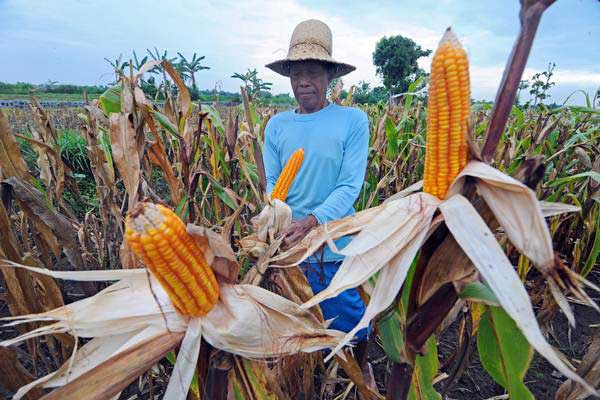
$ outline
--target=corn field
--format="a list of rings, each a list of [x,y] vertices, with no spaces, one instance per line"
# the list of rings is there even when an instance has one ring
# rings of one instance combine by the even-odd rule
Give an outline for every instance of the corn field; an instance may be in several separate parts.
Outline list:
[[[374,367],[376,386],[369,385],[360,369],[357,355],[347,347],[337,353],[288,350],[284,343],[262,360],[244,343],[217,342],[217,334],[207,328],[197,354],[181,369],[173,365],[187,343],[182,331],[169,331],[153,341],[140,341],[123,353],[107,350],[104,362],[89,368],[76,366],[76,379],[69,380],[69,365],[80,365],[76,350],[103,335],[98,321],[105,311],[96,309],[76,336],[62,325],[50,325],[53,310],[104,294],[118,278],[69,280],[67,272],[121,274],[131,280],[150,281],[149,276],[132,275],[146,264],[153,273],[162,266],[139,261],[140,238],[127,240],[126,215],[140,215],[148,203],[159,204],[199,230],[195,237],[206,258],[208,250],[222,292],[256,285],[300,305],[314,297],[299,268],[270,268],[299,259],[293,250],[277,253],[276,243],[258,238],[256,217],[272,203],[266,195],[262,151],[265,125],[278,110],[253,103],[242,87],[243,105],[236,107],[194,105],[183,82],[168,61],[142,67],[137,76],[122,74],[119,85],[80,109],[45,110],[33,96],[28,110],[0,109],[0,260],[0,317],[7,317],[0,338],[8,342],[36,328],[46,334],[29,336],[13,347],[0,347],[0,398],[15,394],[21,387],[57,370],[63,371],[30,389],[23,398],[163,398],[169,381],[193,373],[189,394],[186,386],[181,395],[196,399],[383,399],[492,398],[574,398],[586,390],[564,374],[549,382],[552,361],[513,314],[497,291],[499,286],[468,260],[469,246],[447,232],[457,220],[439,218],[450,198],[431,207],[431,229],[415,257],[409,257],[404,283],[372,321],[368,357]],[[549,231],[557,269],[546,275],[510,236],[491,202],[476,193],[485,171],[465,177],[463,193],[481,215],[527,291],[546,341],[563,351],[565,337],[554,331],[556,325],[578,336],[578,328],[566,328],[564,299],[577,304],[592,302],[574,275],[598,284],[597,270],[600,248],[600,93],[586,97],[587,107],[512,106],[488,165],[515,179],[511,185],[529,187],[537,197]],[[368,221],[379,217],[373,212],[392,207],[399,194],[417,192],[426,168],[428,95],[408,92],[397,103],[363,106],[370,120],[369,160],[363,186],[355,206],[362,225],[346,221],[358,236],[369,229]],[[471,160],[484,149],[494,107],[490,104],[474,103],[467,124]],[[140,76],[151,67],[162,67],[176,89],[163,105],[155,104],[139,87]],[[597,361],[598,336],[595,332],[589,352],[583,348],[564,354],[580,375],[596,388],[600,380],[592,368]],[[317,306],[302,314],[304,332],[297,348],[308,349],[321,334],[320,346],[334,348],[333,338],[321,333],[322,316]],[[387,261],[360,286],[366,302],[376,299],[377,278],[390,274]],[[173,311],[156,314],[156,321],[193,325]],[[468,382],[473,364],[485,378],[482,389]],[[221,338],[244,329],[234,325],[215,329]],[[352,106],[352,89],[346,99],[333,92],[330,101]],[[202,288],[217,293],[215,280]],[[161,305],[161,292],[147,291]],[[47,318],[19,319],[44,312]],[[142,323],[131,316],[123,325]],[[498,179],[492,186],[509,185]],[[534,349],[550,362],[534,356]],[[579,304],[574,317],[582,316]],[[134,307],[124,302],[115,307]]]

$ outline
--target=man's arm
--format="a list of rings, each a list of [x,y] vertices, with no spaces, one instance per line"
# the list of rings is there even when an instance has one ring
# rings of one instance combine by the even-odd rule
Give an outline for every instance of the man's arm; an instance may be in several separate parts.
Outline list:
[[[368,118],[362,113],[362,118],[357,122],[352,133],[349,137],[345,145],[342,163],[336,186],[324,202],[311,212],[320,224],[343,217],[353,205],[359,194],[363,183],[366,169],[368,155],[369,133]]]
[[[269,196],[274,187],[278,177],[280,175],[282,168],[280,163],[279,150],[275,142],[275,132],[272,121],[270,120],[265,128],[264,133],[265,137],[263,149],[263,161],[265,169],[267,187],[266,189]]]

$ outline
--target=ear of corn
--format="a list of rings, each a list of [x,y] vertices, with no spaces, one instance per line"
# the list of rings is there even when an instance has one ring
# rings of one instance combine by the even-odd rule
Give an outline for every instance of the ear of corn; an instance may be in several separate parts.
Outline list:
[[[304,152],[303,148],[300,148],[291,155],[283,169],[275,185],[271,194],[271,199],[278,199],[284,202],[287,198],[289,190],[299,170],[304,158]]]
[[[187,233],[183,221],[172,211],[164,206],[150,203],[140,203],[127,215],[125,237],[135,254],[139,257],[158,280],[168,294],[175,307],[181,314],[193,316],[202,316],[209,312],[218,300],[219,288],[214,273],[206,261],[204,255],[191,236]]]
[[[467,162],[467,143],[466,136],[468,120],[470,112],[470,95],[468,61],[466,53],[452,31],[448,28],[441,41],[433,57],[430,80],[428,106],[426,152],[424,176],[424,191],[432,194],[440,198],[444,198],[450,185]]]

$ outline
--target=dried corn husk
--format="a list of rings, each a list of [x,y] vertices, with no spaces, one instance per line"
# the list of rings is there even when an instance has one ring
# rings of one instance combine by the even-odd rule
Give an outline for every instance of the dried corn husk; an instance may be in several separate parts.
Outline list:
[[[260,257],[264,254],[280,232],[291,224],[292,220],[292,212],[287,204],[277,199],[274,199],[264,207],[260,214],[252,218],[253,234],[243,238],[240,241],[240,245],[245,252],[256,258]]]
[[[0,346],[10,346],[31,338],[54,333],[67,332],[77,337],[93,338],[80,349],[75,351],[70,360],[58,370],[20,389],[14,399],[22,398],[31,388],[40,385],[46,388],[62,386],[118,354],[148,340],[156,339],[168,333],[185,333],[171,380],[167,389],[167,399],[185,399],[190,385],[202,338],[215,347],[248,358],[267,358],[293,354],[299,352],[310,352],[334,346],[343,336],[341,332],[328,329],[307,310],[301,308],[295,303],[267,290],[252,285],[236,285],[221,283],[219,300],[209,313],[201,317],[189,318],[178,313],[161,285],[144,269],[92,271],[55,271],[25,266],[4,260],[2,267],[23,268],[57,278],[87,281],[117,281],[96,295],[44,313],[4,318],[11,325],[43,321],[53,322],[18,337],[0,342]],[[221,249],[212,249],[214,254],[213,260],[221,260],[228,254]],[[194,237],[198,240],[199,233],[197,229],[192,229]],[[206,239],[204,244],[210,244],[211,240]]]
[[[471,161],[451,185],[446,199],[442,201],[424,193],[400,194],[380,206],[322,226],[315,230],[294,247],[272,259],[272,266],[292,266],[301,262],[323,243],[328,243],[333,250],[347,257],[327,288],[302,306],[308,308],[349,288],[361,285],[376,272],[380,272],[363,319],[338,345],[329,357],[333,356],[379,313],[385,309],[394,301],[416,253],[439,218],[444,218],[451,232],[499,300],[501,305],[513,319],[534,348],[566,376],[582,384],[592,393],[597,393],[566,365],[555,350],[548,344],[540,330],[529,298],[518,276],[490,230],[470,203],[459,194],[467,176],[475,178],[477,190],[486,201],[513,245],[530,259],[536,267],[546,278],[558,303],[570,320],[575,323],[565,297],[556,287],[566,287],[590,304],[594,304],[581,289],[581,284],[589,284],[577,275],[554,262],[554,256],[548,228],[543,216],[578,211],[573,206],[538,202],[534,192],[520,182],[481,162]],[[333,240],[349,232],[360,232],[347,247],[340,251],[333,246]],[[436,209],[441,210],[442,216],[432,219]]]

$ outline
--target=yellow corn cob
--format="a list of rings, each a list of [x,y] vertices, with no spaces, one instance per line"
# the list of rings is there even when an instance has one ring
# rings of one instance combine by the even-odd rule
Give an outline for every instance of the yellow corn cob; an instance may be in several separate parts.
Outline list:
[[[285,202],[287,198],[289,190],[299,170],[304,158],[304,152],[303,148],[300,148],[291,155],[278,178],[271,194],[271,199],[278,199]]]
[[[466,53],[452,31],[448,27],[433,57],[430,77],[428,107],[426,151],[424,175],[424,191],[432,194],[440,198],[444,198],[451,183],[467,163],[467,142],[466,138],[467,126],[470,110],[470,95],[468,61]]]
[[[193,316],[202,316],[209,312],[218,300],[219,294],[219,288],[214,273],[206,261],[204,255],[191,236],[187,233],[183,221],[172,211],[164,206],[150,203],[140,203],[126,216],[126,227],[125,238],[137,256],[141,258],[152,274],[156,277],[167,293],[175,307],[181,314]]]

